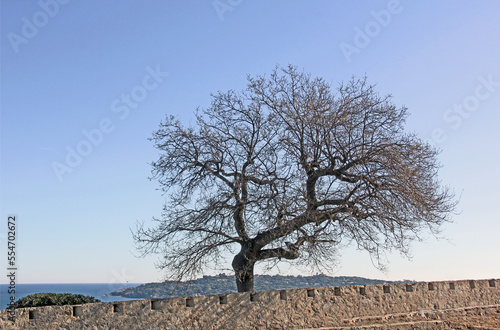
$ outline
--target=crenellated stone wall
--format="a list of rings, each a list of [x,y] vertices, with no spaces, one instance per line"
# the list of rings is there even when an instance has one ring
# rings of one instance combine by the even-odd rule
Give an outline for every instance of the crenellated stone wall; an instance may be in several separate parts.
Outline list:
[[[347,327],[366,323],[371,319],[380,322],[389,322],[389,315],[395,315],[407,321],[424,322],[414,328],[445,329],[446,323],[441,322],[443,311],[453,314],[464,315],[472,310],[495,315],[500,309],[500,279],[473,280],[386,285],[333,287],[269,291],[177,298],[125,301],[110,303],[97,303],[78,306],[52,306],[20,309],[16,310],[15,322],[9,321],[8,310],[0,311],[0,329],[183,329],[301,329],[327,327]],[[403,325],[399,329],[407,329]]]

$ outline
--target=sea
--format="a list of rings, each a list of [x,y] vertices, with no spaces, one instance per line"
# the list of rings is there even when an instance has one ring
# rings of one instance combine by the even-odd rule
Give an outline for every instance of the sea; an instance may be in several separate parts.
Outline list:
[[[127,298],[115,296],[106,296],[106,294],[119,289],[138,286],[143,283],[72,283],[74,284],[65,283],[63,284],[16,284],[15,290],[15,294],[9,294],[9,284],[0,284],[0,309],[6,309],[12,295],[15,296],[15,300],[17,300],[28,295],[36,293],[65,293],[80,294],[88,296],[92,296],[104,302],[108,302],[130,300],[135,300],[139,298]]]

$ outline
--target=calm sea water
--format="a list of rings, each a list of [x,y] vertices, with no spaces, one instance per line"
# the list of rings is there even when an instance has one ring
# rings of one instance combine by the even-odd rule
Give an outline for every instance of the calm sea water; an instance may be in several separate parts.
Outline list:
[[[132,284],[106,283],[77,283],[75,284],[17,284],[16,287],[15,300],[19,299],[30,294],[37,293],[51,292],[54,293],[65,293],[80,294],[92,296],[104,302],[129,300],[133,300],[137,298],[132,299],[113,296],[104,296],[106,294],[119,289],[127,287],[139,286],[141,283]],[[0,284],[0,309],[6,309],[11,295],[8,292],[8,284]]]

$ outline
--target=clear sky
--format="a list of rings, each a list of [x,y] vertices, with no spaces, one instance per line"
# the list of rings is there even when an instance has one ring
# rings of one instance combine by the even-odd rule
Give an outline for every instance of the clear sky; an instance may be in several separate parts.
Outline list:
[[[153,266],[158,257],[136,258],[131,232],[137,220],[149,222],[153,216],[159,216],[165,199],[157,189],[159,184],[148,180],[151,162],[158,154],[148,139],[165,115],[174,115],[189,123],[196,108],[209,106],[211,92],[243,89],[247,75],[267,74],[277,65],[292,64],[335,85],[341,81],[366,75],[382,95],[392,93],[395,104],[407,106],[411,114],[406,127],[442,149],[440,179],[460,196],[459,213],[443,227],[442,240],[425,233],[423,242],[413,244],[411,261],[396,253],[388,255],[388,273],[383,273],[374,268],[367,254],[352,248],[345,249],[333,276],[347,275],[386,279],[438,280],[500,277],[500,221],[498,209],[500,197],[500,128],[500,1],[335,1],[260,0],[106,1],[42,0],[38,1],[1,1],[1,93],[0,226],[2,273],[6,268],[7,216],[17,214],[18,283],[135,282],[160,281],[164,274]],[[285,265],[279,269],[286,274],[309,274],[303,269],[290,269]]]

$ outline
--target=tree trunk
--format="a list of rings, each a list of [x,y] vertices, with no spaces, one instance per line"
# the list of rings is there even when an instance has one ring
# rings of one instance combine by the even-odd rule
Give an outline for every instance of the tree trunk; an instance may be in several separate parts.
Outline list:
[[[232,265],[235,272],[236,283],[238,292],[254,292],[254,267],[255,261],[252,261],[245,257],[242,251],[236,255],[233,260]]]
[[[253,292],[254,290],[254,284],[253,263],[250,270],[246,270],[242,271],[240,270],[236,270],[235,273],[236,281],[238,292]]]

